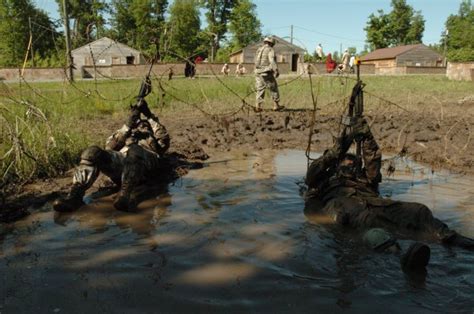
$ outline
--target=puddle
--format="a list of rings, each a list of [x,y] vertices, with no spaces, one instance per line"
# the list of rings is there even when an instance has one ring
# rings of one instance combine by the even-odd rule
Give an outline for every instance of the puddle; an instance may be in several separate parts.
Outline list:
[[[303,213],[303,202],[298,185],[307,170],[304,152],[291,150],[275,154],[271,152],[228,153],[213,157],[206,168],[193,171],[157,196],[140,204],[138,214],[119,213],[113,209],[111,196],[96,200],[72,214],[55,214],[49,204],[24,220],[1,230],[0,239],[0,313],[37,312],[69,313],[82,312],[217,312],[306,312],[310,309],[321,311],[385,311],[388,307],[400,311],[472,312],[474,308],[474,253],[461,250],[450,250],[438,245],[432,245],[432,258],[424,284],[415,283],[406,279],[395,256],[367,252],[349,238],[334,234],[308,220]],[[474,237],[474,178],[435,172],[414,163],[400,162],[394,177],[385,180],[381,187],[381,193],[396,199],[422,202],[429,206],[439,218],[466,235]],[[411,242],[401,241],[402,246],[407,247]]]

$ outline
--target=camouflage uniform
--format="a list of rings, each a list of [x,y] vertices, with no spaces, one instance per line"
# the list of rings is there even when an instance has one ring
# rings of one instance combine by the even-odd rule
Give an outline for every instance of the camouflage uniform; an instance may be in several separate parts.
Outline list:
[[[85,149],[81,156],[80,165],[76,168],[73,178],[73,185],[71,191],[66,199],[55,201],[54,208],[59,211],[69,211],[81,203],[86,190],[91,187],[101,172],[121,187],[117,200],[124,197],[125,201],[113,203],[119,209],[128,210],[130,195],[134,187],[145,180],[159,175],[162,155],[166,152],[170,144],[170,138],[166,129],[154,115],[145,120],[139,120],[133,129],[125,125],[110,136],[107,140],[105,149],[95,146]]]
[[[278,85],[275,78],[275,74],[278,75],[278,69],[275,55],[273,47],[266,43],[257,50],[255,57],[255,64],[256,86],[256,107],[259,109],[264,100],[265,90],[268,87],[270,90],[273,101],[277,104],[280,100]]]
[[[422,234],[436,240],[470,248],[474,248],[474,241],[464,237],[449,229],[447,225],[433,216],[429,208],[420,203],[396,201],[380,197],[378,189],[378,185],[381,180],[381,152],[367,125],[366,128],[367,132],[362,139],[362,157],[365,167],[360,171],[356,171],[356,166],[348,167],[343,165],[339,162],[343,160],[353,140],[353,135],[344,133],[337,140],[334,146],[313,162],[308,169],[305,181],[309,189],[306,195],[305,212],[310,213],[322,213],[328,215],[338,224],[358,229],[375,228],[384,228],[390,231],[395,232]]]

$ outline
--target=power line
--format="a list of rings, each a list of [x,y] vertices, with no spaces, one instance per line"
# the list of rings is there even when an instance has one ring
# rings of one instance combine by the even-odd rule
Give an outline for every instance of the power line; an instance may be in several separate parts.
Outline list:
[[[341,39],[352,41],[360,42],[362,43],[366,43],[366,41],[364,40],[355,39],[341,36],[336,35],[332,34],[325,33],[313,30],[298,26],[293,26],[296,28],[309,32],[315,33],[317,34],[331,37]]]

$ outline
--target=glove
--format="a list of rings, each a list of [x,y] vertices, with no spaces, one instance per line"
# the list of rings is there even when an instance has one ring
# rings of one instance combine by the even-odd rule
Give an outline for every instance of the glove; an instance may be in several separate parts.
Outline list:
[[[153,115],[148,106],[147,102],[143,98],[139,98],[137,104],[137,106],[139,110],[146,118],[150,118],[154,116]]]
[[[132,105],[130,114],[126,122],[124,123],[131,129],[133,129],[137,127],[137,124],[140,119],[140,113],[141,113],[137,106],[133,106]]]
[[[355,140],[358,141],[363,140],[363,139],[371,136],[371,132],[368,124],[364,117],[358,117],[352,127],[352,132]]]
[[[274,72],[275,79],[276,78],[278,78],[280,74],[278,69],[277,68]]]

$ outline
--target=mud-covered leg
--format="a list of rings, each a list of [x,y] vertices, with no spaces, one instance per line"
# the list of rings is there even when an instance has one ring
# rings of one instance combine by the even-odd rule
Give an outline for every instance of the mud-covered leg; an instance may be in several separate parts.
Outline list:
[[[263,76],[259,74],[257,74],[256,77],[256,111],[260,111],[262,110],[261,106],[264,101],[265,91],[266,85]]]
[[[135,211],[137,204],[136,199],[132,195],[134,188],[142,181],[145,174],[143,149],[137,145],[131,145],[126,153],[121,182],[121,188],[114,203],[114,207],[118,210],[125,211]]]
[[[126,156],[124,160],[124,166],[122,176],[122,182],[121,189],[114,203],[114,207],[118,210],[127,211],[135,211],[138,204],[136,198],[133,193],[136,187],[141,183],[150,178],[158,178],[160,171],[160,157],[156,154],[149,151],[137,145],[131,145],[126,153]]]

